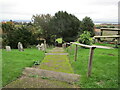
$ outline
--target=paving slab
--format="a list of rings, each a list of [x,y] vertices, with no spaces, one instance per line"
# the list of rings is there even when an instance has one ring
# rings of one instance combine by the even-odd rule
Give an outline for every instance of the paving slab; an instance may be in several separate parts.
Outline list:
[[[65,52],[63,48],[57,47],[53,49],[50,51],[54,51],[57,50],[58,52],[56,53],[49,52],[51,53],[48,52],[45,57],[43,61],[42,61],[40,65],[40,69],[42,69],[54,71],[59,72],[70,73],[74,73],[73,69],[72,68],[70,62],[69,64],[69,59],[67,55],[69,54],[67,53],[63,53]],[[63,52],[59,52],[60,51],[63,50]]]
[[[50,79],[55,80],[62,81],[70,83],[76,82],[80,80],[80,75],[74,74],[65,73],[61,72],[58,72],[46,70],[34,68],[31,68],[27,67],[27,69],[26,67],[23,73],[23,74],[28,76],[32,75],[36,75],[49,78]]]
[[[14,81],[11,83],[5,86],[4,88],[77,88],[77,86],[64,82],[58,81],[53,80],[43,79],[39,77],[35,78],[37,77],[30,77],[24,76],[20,78],[15,81]]]

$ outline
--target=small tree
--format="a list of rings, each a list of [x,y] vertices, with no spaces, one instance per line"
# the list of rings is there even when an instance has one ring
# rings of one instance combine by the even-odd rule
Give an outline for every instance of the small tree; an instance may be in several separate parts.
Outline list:
[[[50,21],[52,17],[50,14],[45,14],[47,15],[42,14],[40,15],[33,15],[32,19],[34,26],[35,24],[36,29],[36,33],[38,37],[38,38],[42,38],[46,39],[46,40],[48,44],[48,40],[49,42],[51,38],[52,33],[51,35],[52,32],[49,25]]]
[[[94,30],[94,24],[91,18],[90,17],[86,17],[84,18],[83,19],[81,23],[81,26],[80,27],[82,32],[80,33],[83,33],[85,31],[89,31],[92,37],[93,36],[95,35]]]
[[[91,45],[93,41],[91,37],[90,36],[90,32],[86,31],[84,31],[84,33],[80,35],[80,38],[78,38],[78,41],[83,44]]]

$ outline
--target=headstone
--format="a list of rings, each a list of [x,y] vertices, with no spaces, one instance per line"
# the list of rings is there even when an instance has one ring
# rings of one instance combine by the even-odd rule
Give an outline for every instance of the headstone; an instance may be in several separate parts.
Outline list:
[[[45,50],[45,46],[42,42],[41,46],[41,50],[44,51]]]
[[[65,48],[66,48],[66,43],[62,44],[62,47]]]
[[[6,46],[6,51],[11,51],[11,47],[10,46]]]
[[[39,43],[36,47],[39,49],[37,50],[41,50],[41,45]]]
[[[44,40],[44,51],[46,51],[46,45],[47,47],[46,43],[46,40]]]
[[[21,42],[18,42],[18,50],[20,51],[24,51],[23,46]]]

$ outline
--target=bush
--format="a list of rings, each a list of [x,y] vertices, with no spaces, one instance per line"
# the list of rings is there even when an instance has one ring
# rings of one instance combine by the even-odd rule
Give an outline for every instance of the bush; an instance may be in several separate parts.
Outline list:
[[[3,32],[2,37],[3,41],[2,39],[2,46],[5,47],[7,45],[11,46],[11,48],[17,48],[18,41],[19,42],[20,42],[24,45],[22,46],[26,48],[30,45],[34,45],[35,44],[37,40],[35,34],[33,34],[29,27],[25,25],[19,25],[19,27],[15,27],[15,26],[12,22],[8,22],[6,23],[2,23],[2,28]]]
[[[80,35],[80,38],[78,40],[80,43],[90,45],[93,43],[93,39],[89,36],[91,36],[90,32],[86,31],[84,31],[84,33]]]

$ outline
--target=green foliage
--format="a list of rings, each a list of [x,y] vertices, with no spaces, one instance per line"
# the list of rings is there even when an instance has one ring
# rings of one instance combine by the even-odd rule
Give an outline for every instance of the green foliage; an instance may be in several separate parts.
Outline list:
[[[50,79],[47,77],[41,76],[42,79]]]
[[[40,65],[40,61],[34,61],[34,65]]]
[[[80,33],[80,34],[84,32],[84,31],[88,31],[92,34],[90,35],[93,36],[95,35],[94,30],[94,24],[91,18],[89,17],[84,17],[86,18],[82,18],[84,19],[82,20],[80,28],[81,28]]]
[[[80,25],[80,22],[78,18],[71,14],[69,14],[65,11],[66,12],[60,11],[54,14],[56,15],[51,19],[50,26],[53,31],[53,35],[54,33],[57,37],[56,38],[62,37],[64,41],[69,41],[75,40],[78,34],[79,29]],[[72,40],[71,39],[72,36]],[[69,40],[68,39],[69,37]]]
[[[41,43],[41,39],[46,39],[47,44],[51,45],[55,44],[55,39],[61,37],[63,38],[63,41],[67,42],[71,42],[76,40],[78,37],[80,35],[86,30],[90,32],[91,32],[91,36],[95,35],[94,34],[94,26],[93,22],[89,17],[85,17],[82,21],[82,22],[75,16],[71,14],[69,14],[65,11],[66,12],[60,11],[56,13],[54,14],[56,15],[52,16],[49,14],[33,15],[32,20],[33,23],[16,23],[11,21],[3,23],[2,22],[3,36],[2,34],[3,40],[3,47],[7,45],[9,45],[13,48],[18,48],[16,47],[18,42],[22,42],[24,46],[24,47],[28,47],[30,45]]]
[[[38,38],[42,38],[46,39],[47,43],[51,43],[50,40],[54,39],[53,35],[52,34],[53,31],[50,29],[50,25],[49,24],[52,17],[50,14],[45,14],[47,15],[42,14],[40,15],[33,15],[32,19],[34,24],[36,27],[36,29],[37,33],[36,33]]]
[[[3,47],[9,44],[10,43],[9,39],[11,35],[12,37],[12,32],[14,32],[15,28],[15,24],[14,26],[13,22],[9,21],[10,22],[2,23],[2,31],[3,29],[2,40],[3,38],[2,43]]]
[[[3,23],[2,25],[3,33],[3,37],[2,35],[3,40],[2,43],[4,48],[6,45],[9,45],[13,48],[17,48],[18,41],[19,42],[21,42],[22,43],[24,47],[28,47],[27,46],[35,44],[36,40],[36,37],[32,30],[34,29],[30,29],[30,26],[26,25],[20,25],[19,27],[15,27],[15,25],[11,22],[12,23],[8,22],[5,22],[7,23]],[[31,27],[33,27],[32,24]]]
[[[84,33],[80,35],[80,39],[79,37],[78,41],[83,44],[91,45],[93,42],[92,37],[91,39],[90,35],[91,37],[90,32],[86,31],[84,31]]]
[[[25,49],[24,52],[21,52],[15,49],[11,49],[13,50],[10,52],[5,51],[7,50],[2,50],[2,76],[3,86],[4,86],[12,81],[16,79],[20,76],[21,76],[22,72],[25,67],[29,67],[33,66],[34,59],[35,60],[41,60],[39,61],[43,60],[44,56],[44,52],[40,51],[36,49]]]
[[[15,26],[13,22],[11,21],[9,21],[5,23],[2,23],[2,27],[3,33],[7,34],[13,31],[14,31]]]
[[[57,43],[62,43],[62,38],[57,38],[55,41],[59,42]]]

